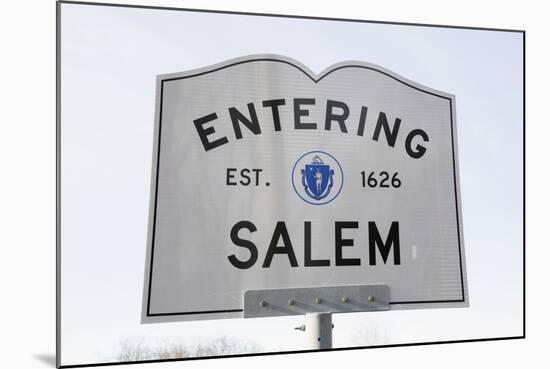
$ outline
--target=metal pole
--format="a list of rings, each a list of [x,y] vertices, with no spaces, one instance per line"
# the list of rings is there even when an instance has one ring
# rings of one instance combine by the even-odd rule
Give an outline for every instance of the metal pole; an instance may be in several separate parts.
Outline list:
[[[332,331],[333,327],[332,322],[332,313],[306,313],[305,318],[305,331],[307,335],[308,349],[332,349]]]

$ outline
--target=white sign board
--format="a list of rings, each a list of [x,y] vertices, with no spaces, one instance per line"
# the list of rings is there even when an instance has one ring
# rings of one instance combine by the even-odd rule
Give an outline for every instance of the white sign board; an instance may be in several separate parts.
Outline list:
[[[248,290],[379,284],[389,285],[391,309],[468,306],[468,300],[460,201],[454,96],[424,87],[383,68],[363,62],[341,62],[317,74],[295,60],[275,55],[254,55],[187,72],[158,76],[149,224],[142,322],[152,322],[242,317],[243,293]]]

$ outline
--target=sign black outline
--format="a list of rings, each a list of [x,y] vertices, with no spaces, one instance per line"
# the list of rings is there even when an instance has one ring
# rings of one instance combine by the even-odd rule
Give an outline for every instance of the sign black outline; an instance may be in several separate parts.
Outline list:
[[[449,97],[432,92],[413,85],[385,71],[378,69],[373,66],[359,65],[352,64],[339,66],[328,70],[315,78],[308,72],[301,67],[287,60],[272,58],[251,58],[238,61],[193,74],[178,77],[166,78],[160,80],[160,91],[158,137],[156,159],[155,188],[153,219],[152,227],[150,263],[149,267],[148,286],[146,317],[172,316],[242,312],[244,309],[231,309],[183,312],[151,313],[151,294],[153,274],[154,258],[154,250],[156,230],[156,219],[158,199],[158,186],[160,167],[162,128],[163,105],[164,83],[174,81],[196,77],[212,73],[239,65],[254,62],[276,62],[286,64],[292,66],[300,71],[316,84],[329,75],[339,70],[347,68],[357,68],[371,70],[391,78],[398,82],[421,92],[441,98],[449,101],[450,117],[451,144],[453,165],[453,177],[455,200],[455,212],[457,227],[458,245],[460,273],[461,293],[461,299],[441,300],[399,301],[390,301],[389,305],[406,305],[431,303],[435,304],[442,303],[460,303],[465,302],[464,279],[464,274],[462,260],[462,250],[456,173],[454,135],[453,104],[453,100]]]

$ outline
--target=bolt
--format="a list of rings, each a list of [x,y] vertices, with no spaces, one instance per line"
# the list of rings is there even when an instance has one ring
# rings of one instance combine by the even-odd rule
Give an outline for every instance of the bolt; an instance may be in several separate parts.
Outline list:
[[[347,303],[349,300],[347,296],[343,296],[341,300],[343,303]]]
[[[315,298],[315,303],[318,304],[322,303],[322,299],[318,297]]]
[[[261,300],[260,303],[260,307],[264,307],[268,305],[267,304],[264,300]]]
[[[368,298],[368,302],[372,302],[371,303],[375,301],[375,297],[371,295],[369,295]]]
[[[289,305],[294,305],[295,301],[293,299],[289,299],[288,302]]]

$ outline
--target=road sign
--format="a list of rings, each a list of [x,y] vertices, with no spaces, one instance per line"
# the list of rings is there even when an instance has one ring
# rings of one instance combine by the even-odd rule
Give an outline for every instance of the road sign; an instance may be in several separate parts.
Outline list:
[[[386,284],[389,288],[390,309],[457,307],[468,306],[468,299],[461,214],[454,96],[419,85],[384,68],[363,62],[340,62],[317,74],[293,59],[274,55],[258,55],[239,58],[196,70],[158,76],[148,238],[142,322],[231,318],[243,316],[243,294],[249,290],[329,287]]]

